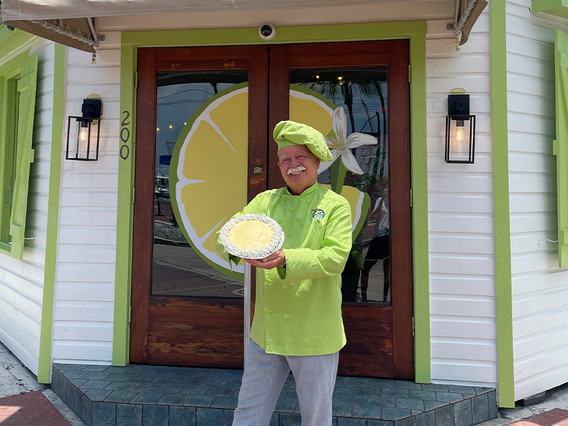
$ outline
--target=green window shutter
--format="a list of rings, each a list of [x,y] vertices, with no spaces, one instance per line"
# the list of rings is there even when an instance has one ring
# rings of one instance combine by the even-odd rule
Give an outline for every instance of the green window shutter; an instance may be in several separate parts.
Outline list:
[[[553,151],[557,158],[557,201],[559,266],[562,268],[568,267],[568,35],[556,29],[555,34],[555,71],[556,93],[556,139],[553,144]]]
[[[12,207],[10,221],[10,234],[12,239],[11,254],[17,258],[22,258],[25,238],[25,229],[28,195],[30,170],[31,164],[34,160],[34,151],[32,147],[32,142],[36,95],[37,72],[38,64],[38,54],[34,54],[22,62],[20,78],[18,82],[18,90],[19,100],[17,132],[17,150],[16,171]]]

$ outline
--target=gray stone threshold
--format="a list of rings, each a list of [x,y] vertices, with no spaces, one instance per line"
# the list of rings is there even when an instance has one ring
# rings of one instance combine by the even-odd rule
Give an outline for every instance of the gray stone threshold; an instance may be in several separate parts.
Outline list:
[[[243,370],[135,365],[121,367],[69,364],[54,364],[51,389],[89,426],[109,425],[117,426],[231,426]],[[470,426],[498,417],[495,389],[474,387],[431,384],[418,384],[410,381],[339,376],[337,380],[333,404],[334,426]],[[290,374],[277,404],[270,426],[300,426],[301,422],[293,378]]]

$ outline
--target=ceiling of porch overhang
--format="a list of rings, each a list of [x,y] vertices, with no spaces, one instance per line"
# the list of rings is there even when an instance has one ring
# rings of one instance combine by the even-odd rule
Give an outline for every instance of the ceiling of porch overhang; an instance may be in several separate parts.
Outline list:
[[[5,25],[17,28],[53,41],[88,52],[95,52],[98,46],[96,29],[94,18],[100,17],[173,13],[192,13],[218,11],[235,11],[310,8],[388,3],[431,2],[437,0],[135,0],[0,0],[1,10],[1,19]],[[485,0],[456,0],[453,9],[458,10],[455,22],[457,27],[466,6],[487,3]],[[481,10],[466,28],[470,29]],[[461,21],[467,22],[467,17]]]

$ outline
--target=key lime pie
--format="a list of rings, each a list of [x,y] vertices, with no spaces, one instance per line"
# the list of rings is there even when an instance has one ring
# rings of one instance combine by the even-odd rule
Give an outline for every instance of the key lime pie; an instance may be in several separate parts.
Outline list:
[[[284,238],[284,234],[279,224],[270,217],[260,214],[245,214],[232,219],[223,226],[220,232],[220,241],[229,253],[235,256],[246,259],[262,259],[272,254],[281,248]]]

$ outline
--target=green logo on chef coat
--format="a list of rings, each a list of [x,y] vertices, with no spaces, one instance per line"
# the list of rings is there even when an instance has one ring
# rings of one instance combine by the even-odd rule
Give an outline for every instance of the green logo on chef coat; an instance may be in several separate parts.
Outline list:
[[[315,210],[313,210],[313,218],[316,219],[320,220],[324,218],[325,214],[323,210],[319,209]]]

